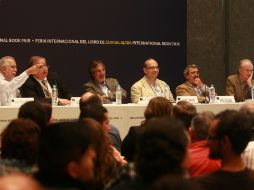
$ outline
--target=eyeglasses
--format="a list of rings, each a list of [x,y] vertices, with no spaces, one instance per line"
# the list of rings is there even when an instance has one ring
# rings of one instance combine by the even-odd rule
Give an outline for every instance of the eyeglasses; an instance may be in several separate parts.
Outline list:
[[[45,68],[49,68],[50,66],[46,64],[43,64],[43,65],[38,68],[40,69]]]
[[[149,67],[146,67],[146,69],[151,69],[151,70],[155,69],[159,69],[159,66],[153,66]]]

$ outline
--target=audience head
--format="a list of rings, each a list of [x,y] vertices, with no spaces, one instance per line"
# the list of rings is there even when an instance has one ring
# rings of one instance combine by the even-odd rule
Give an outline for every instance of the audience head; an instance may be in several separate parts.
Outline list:
[[[196,115],[197,116],[194,116],[191,122],[191,126],[189,129],[189,131],[192,142],[203,140],[206,140],[208,136],[208,131],[210,127],[211,121],[213,120],[214,116],[215,115],[211,112],[207,111]]]
[[[101,62],[103,61],[98,59],[96,60],[92,60],[90,63],[88,68],[89,72],[91,78],[98,83],[104,83],[106,75],[106,68],[103,62]]]
[[[94,147],[96,143],[97,139],[91,127],[81,121],[74,121],[72,122],[63,122],[55,123],[46,128],[43,129],[41,133],[40,140],[39,152],[38,161],[39,171],[38,178],[45,186],[49,185],[61,187],[81,187],[86,184],[94,180],[94,161],[96,157],[95,149]]]
[[[10,81],[16,76],[17,68],[16,62],[14,58],[10,56],[5,56],[0,59],[0,71],[7,81]]]
[[[254,114],[254,102],[251,100],[246,100],[242,106],[240,107],[239,111],[241,112]]]
[[[103,104],[102,100],[100,96],[91,92],[87,92],[83,94],[80,99],[79,104],[80,111],[81,111],[83,107],[87,105],[91,105],[96,104],[101,105]]]
[[[210,148],[210,158],[217,159],[221,157],[222,161],[226,154],[227,155],[241,156],[242,151],[243,152],[251,138],[251,123],[250,116],[242,112],[238,112],[234,110],[226,110],[218,114],[217,114],[211,124],[209,131],[209,135],[208,140]]]
[[[197,114],[196,107],[192,104],[186,101],[179,101],[173,108],[173,113],[176,118],[178,118],[184,122],[186,130],[187,129],[190,127],[192,118]]]
[[[192,64],[190,65],[188,65],[184,70],[184,76],[188,82],[192,85],[195,85],[196,84],[195,80],[200,78],[199,74],[199,70],[197,66],[198,65]]]
[[[17,174],[12,174],[0,177],[0,190],[42,190],[42,189],[39,183],[34,179],[30,176],[25,175],[20,173],[15,173]]]
[[[167,174],[182,174],[187,167],[186,159],[187,157],[187,151],[188,139],[186,131],[182,122],[173,118],[165,117],[161,117],[159,118],[154,118],[150,120],[146,123],[146,129],[141,137],[138,147],[137,158],[136,162],[138,175],[146,181],[150,182],[156,180],[157,178]]]
[[[253,64],[251,60],[247,59],[244,59],[240,61],[238,72],[241,80],[244,82],[247,81],[252,74],[253,72]]]
[[[42,64],[38,73],[33,75],[36,79],[43,80],[47,77],[48,73],[48,68],[49,66],[47,64],[46,58],[41,56],[32,56],[29,61],[29,67],[34,66],[32,65]]]
[[[41,103],[37,101],[31,101],[25,103],[19,108],[18,117],[19,118],[30,119],[32,120],[40,126],[40,128],[42,128],[46,127],[48,123],[50,118],[49,116],[50,108],[46,108],[46,103],[45,106]],[[52,110],[52,107],[51,108]]]
[[[9,125],[6,127],[2,133],[1,142],[1,157],[4,159],[15,159],[20,161],[24,163],[29,166],[33,166],[36,163],[38,151],[39,129],[38,125],[32,121],[28,119],[16,119],[12,121],[11,121]]]
[[[117,171],[115,158],[113,156],[113,150],[111,147],[111,143],[109,138],[102,128],[100,123],[97,121],[91,118],[87,118],[83,119],[83,122],[92,128],[95,132],[96,133],[99,140],[96,141],[97,143],[95,147],[97,156],[97,158],[95,161],[95,166],[96,180],[95,178],[97,188],[99,189],[103,189],[103,188],[112,178],[116,173]]]
[[[157,61],[151,58],[150,58],[146,60],[145,61],[143,66],[143,70],[145,75],[148,80],[155,80],[157,77],[159,73],[159,67]]]
[[[97,121],[101,124],[103,128],[106,133],[108,132],[110,128],[109,125],[109,117],[107,109],[101,105],[97,104],[91,104],[93,105],[88,105],[83,107],[81,111],[79,119],[87,118],[91,118]]]
[[[145,118],[147,120],[151,119],[152,118],[157,116],[158,117],[166,116],[170,117],[172,112],[173,106],[173,104],[167,99],[163,97],[153,97],[149,102],[144,112]]]

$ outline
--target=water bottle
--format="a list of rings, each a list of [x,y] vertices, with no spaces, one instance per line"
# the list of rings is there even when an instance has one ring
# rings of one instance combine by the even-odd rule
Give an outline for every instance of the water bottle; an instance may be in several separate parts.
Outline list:
[[[52,104],[53,106],[57,106],[58,104],[58,90],[56,85],[53,85],[52,92]]]
[[[251,88],[251,99],[254,100],[254,84]]]
[[[120,85],[118,84],[116,87],[116,104],[122,104],[122,94]]]
[[[209,103],[215,103],[216,94],[214,85],[212,83],[209,89]]]

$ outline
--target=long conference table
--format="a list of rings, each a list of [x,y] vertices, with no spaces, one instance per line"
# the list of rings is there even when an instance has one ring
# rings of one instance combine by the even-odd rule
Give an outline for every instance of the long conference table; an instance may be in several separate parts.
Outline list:
[[[126,135],[130,127],[139,125],[144,119],[144,111],[147,105],[133,104],[123,104],[119,105],[113,104],[103,104],[109,110],[110,123],[117,127],[119,129],[122,140]],[[79,108],[77,104],[73,106],[53,106],[52,117],[58,121],[64,121],[76,119],[79,117]],[[231,109],[238,110],[243,103],[231,103],[229,104],[193,104],[197,107],[197,112],[207,111],[211,111],[216,114],[226,109]],[[2,106],[0,109],[0,132],[6,127],[11,120],[17,118],[19,106]]]

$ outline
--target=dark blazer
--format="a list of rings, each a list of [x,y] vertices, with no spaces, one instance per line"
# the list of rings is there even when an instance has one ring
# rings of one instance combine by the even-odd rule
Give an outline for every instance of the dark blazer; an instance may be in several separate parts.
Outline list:
[[[102,103],[109,103],[115,101],[116,91],[116,86],[119,84],[117,80],[113,78],[106,78],[105,81],[107,88],[112,92],[108,94],[108,99],[107,99]],[[100,95],[100,96],[105,95],[104,93],[98,84],[94,81],[91,81],[83,85],[84,90],[84,94],[86,92],[91,92]],[[122,100],[126,99],[127,96],[127,92],[122,88],[121,87],[122,95]]]
[[[125,158],[128,161],[134,161],[136,153],[137,153],[137,146],[141,137],[141,136],[143,133],[145,128],[144,125],[141,124],[141,126],[134,126],[130,127],[129,131],[125,138],[123,139],[121,149],[121,153]]]
[[[45,95],[41,86],[39,82],[31,75],[30,75],[28,79],[26,81],[20,88],[20,92],[22,97],[34,97],[36,101],[37,100],[42,100],[46,101],[51,102],[51,99],[49,98],[45,98]],[[60,98],[69,99],[71,98],[71,94],[67,91],[64,88],[61,82],[57,79],[57,75],[54,73],[49,73],[47,77],[47,79],[51,87],[52,88],[54,84],[56,84],[58,89],[58,97]]]

